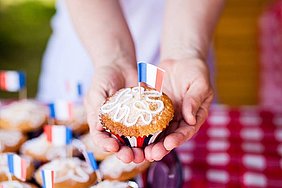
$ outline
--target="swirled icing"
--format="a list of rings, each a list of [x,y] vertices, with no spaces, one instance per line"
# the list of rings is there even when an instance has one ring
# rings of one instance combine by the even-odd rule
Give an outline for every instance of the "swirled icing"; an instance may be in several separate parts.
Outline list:
[[[20,141],[23,136],[21,132],[17,131],[1,130],[0,131],[0,151],[3,151],[4,150],[6,146],[10,147],[14,146]]]
[[[101,162],[100,166],[100,170],[103,175],[107,175],[113,178],[117,178],[124,172],[130,172],[136,168],[140,167],[146,163],[145,161],[141,163],[137,164],[133,162],[129,163],[125,163],[118,159],[115,155],[112,155],[108,157],[103,161]]]
[[[159,113],[164,109],[164,105],[163,101],[159,100],[161,93],[157,91],[153,90],[149,90],[145,91],[143,87],[141,87],[141,92],[139,92],[139,87],[132,88],[127,88],[120,90],[117,94],[110,98],[110,101],[106,102],[101,108],[101,114],[107,114],[111,117],[113,121],[122,123],[126,126],[132,126],[137,124],[140,125],[146,125],[150,124],[154,116]],[[139,95],[141,93],[141,98]]]
[[[1,118],[9,121],[13,127],[17,127],[20,123],[25,122],[31,122],[31,126],[37,127],[44,123],[46,117],[48,112],[46,108],[43,106],[31,100],[21,100],[23,101],[14,102],[8,105],[1,108]]]
[[[89,165],[85,162],[77,158],[67,158],[65,159],[56,159],[46,164],[41,168],[44,169],[50,169],[55,171],[55,183],[58,183],[63,182],[67,180],[73,180],[77,182],[82,182],[80,183],[86,182],[89,180],[89,176],[92,174],[92,170]]]
[[[95,185],[90,188],[129,188],[129,184],[127,182],[113,181],[105,180],[101,182],[96,185]]]
[[[31,186],[27,184],[16,181],[6,181],[4,182],[0,182],[0,187],[3,186],[5,188],[31,188]]]

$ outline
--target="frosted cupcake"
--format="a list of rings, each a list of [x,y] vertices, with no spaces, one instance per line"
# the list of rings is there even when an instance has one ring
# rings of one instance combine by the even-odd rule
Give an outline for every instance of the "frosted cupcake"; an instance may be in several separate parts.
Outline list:
[[[159,92],[148,87],[140,87],[142,91],[139,91],[139,87],[132,88],[124,88],[120,90],[106,100],[105,104],[100,108],[100,120],[106,131],[108,131],[122,143],[132,147],[144,147],[154,142],[159,134],[167,127],[169,123],[173,118],[174,110],[172,102],[166,94]]]
[[[16,152],[18,151],[20,147],[27,138],[19,131],[13,131],[0,129],[0,153],[3,152]]]
[[[0,110],[0,128],[1,128],[9,130],[17,130],[23,132],[28,132],[37,130],[46,122],[48,114],[48,109],[44,106],[35,101],[31,100],[23,100],[15,102],[14,102],[8,105],[2,106]]]
[[[92,170],[90,166],[86,162],[81,160],[77,158],[68,158],[64,159],[56,159],[50,162],[45,164],[38,169],[35,174],[35,178],[37,182],[41,185],[42,185],[41,171],[43,169],[55,170],[54,185],[57,188],[86,188],[91,187],[91,185],[95,184],[96,180],[96,175]]]
[[[7,181],[9,176],[9,170],[7,158],[7,153],[3,153],[1,154],[0,155],[0,182],[3,181]],[[30,158],[26,157],[27,156],[22,156],[25,160],[27,163],[27,174],[26,179],[29,180],[31,179],[34,171],[34,167],[31,162]],[[12,179],[14,180],[18,179],[17,178],[13,176]]]
[[[144,161],[141,163],[137,164],[133,162],[129,163],[125,163],[118,159],[115,155],[111,155],[101,162],[100,167],[99,167],[104,179],[106,180],[110,180],[127,181],[133,178],[144,171],[150,166],[150,162],[146,161]]]
[[[90,188],[138,188],[138,185],[134,182],[129,182],[113,181],[106,180],[101,182],[100,182],[96,185],[95,185]]]

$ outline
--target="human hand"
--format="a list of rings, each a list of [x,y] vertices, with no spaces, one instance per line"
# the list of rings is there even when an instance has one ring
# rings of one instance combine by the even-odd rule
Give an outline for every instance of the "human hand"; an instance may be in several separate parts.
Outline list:
[[[119,145],[118,141],[110,136],[109,133],[105,132],[100,122],[99,118],[100,108],[103,104],[108,96],[112,96],[117,91],[122,88],[127,87],[131,87],[137,84],[137,70],[136,66],[130,66],[122,67],[116,64],[111,64],[111,65],[99,67],[95,70],[95,75],[92,83],[93,83],[85,99],[85,103],[87,114],[88,121],[92,138],[96,145],[109,152],[115,152],[117,157],[122,161],[127,163],[133,161],[140,164],[144,159],[144,153],[142,149],[138,148],[132,148],[125,146]]]
[[[150,145],[145,148],[145,158],[150,161],[156,160],[160,160],[172,150],[191,138],[199,129],[206,119],[208,115],[208,110],[213,98],[213,92],[210,84],[208,68],[203,60],[197,59],[185,59],[177,61],[173,60],[168,60],[161,62],[160,67],[166,70],[163,91],[172,99],[175,110],[175,114],[174,118],[167,129],[166,136],[158,142]]]

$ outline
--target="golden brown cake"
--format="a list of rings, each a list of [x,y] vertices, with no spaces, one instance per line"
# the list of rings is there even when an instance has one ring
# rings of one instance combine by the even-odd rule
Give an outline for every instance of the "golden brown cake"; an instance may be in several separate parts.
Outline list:
[[[2,181],[6,181],[8,180],[9,172],[7,157],[7,153],[3,153],[1,154],[0,155],[0,182]],[[26,179],[29,180],[31,179],[34,171],[34,167],[32,163],[30,158],[26,156],[21,156],[27,163],[27,175]],[[12,178],[13,180],[17,180],[17,178],[13,176]]]
[[[21,147],[20,152],[25,155],[28,156],[29,156],[36,161],[41,162],[47,162],[57,158],[63,158],[67,157],[66,147],[64,146],[56,146],[48,142],[44,133],[38,137],[31,139],[25,142]]]
[[[55,119],[55,124],[60,125],[66,125],[71,128],[74,133],[79,135],[85,133],[89,131],[89,129],[86,116],[86,112],[83,105],[81,104],[73,104],[72,114],[73,114],[72,120],[66,121],[59,120]]]
[[[125,181],[129,180],[133,178],[140,173],[141,173],[147,169],[150,165],[150,162],[146,161],[144,161],[141,163],[137,164],[133,162],[129,163],[125,163],[118,159],[115,155],[111,155],[101,162],[100,166],[99,167],[100,170],[104,179],[107,180],[112,180]]]
[[[10,103],[12,104],[6,105],[1,107],[0,112],[1,116],[0,117],[0,128],[10,130],[17,130],[22,132],[26,132],[35,131],[39,129],[46,122],[48,114],[48,110],[46,106],[42,105],[35,101],[31,100],[23,100],[19,101]]]
[[[42,185],[41,171],[43,169],[55,170],[54,184],[56,188],[87,188],[96,183],[96,175],[92,170],[90,166],[86,162],[81,160],[77,158],[67,158],[63,159],[56,159],[50,162],[45,164],[38,169],[35,174],[35,178],[37,182],[41,185]]]
[[[96,160],[101,161],[103,160],[108,156],[112,154],[111,152],[107,152],[103,150],[100,146],[96,145],[93,141],[93,139],[89,133],[87,134],[82,136],[80,139],[85,146],[87,150],[88,151],[89,151],[93,152],[94,156],[95,156]]]
[[[154,142],[158,135],[167,127],[169,123],[173,118],[174,110],[172,102],[166,94],[157,91],[147,87],[140,87],[142,91],[139,91],[139,87],[132,88],[125,88],[120,90],[115,94],[107,99],[105,103],[100,110],[100,118],[101,122],[105,129],[117,138],[120,142],[132,147],[144,147]]]
[[[26,141],[27,138],[19,131],[15,131],[7,130],[0,129],[0,153],[5,152],[17,152],[22,144]]]

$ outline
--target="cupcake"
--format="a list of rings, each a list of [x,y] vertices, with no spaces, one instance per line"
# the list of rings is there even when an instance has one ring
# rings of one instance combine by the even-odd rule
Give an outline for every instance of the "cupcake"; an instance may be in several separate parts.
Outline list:
[[[54,120],[56,125],[65,125],[71,128],[73,132],[74,133],[79,135],[85,133],[89,131],[89,129],[86,116],[86,112],[83,105],[81,104],[77,104],[71,103],[71,116],[72,116],[70,120],[62,120],[55,118]]]
[[[81,138],[80,139],[85,146],[87,151],[89,151],[93,152],[96,159],[96,160],[101,161],[103,160],[108,156],[112,154],[111,152],[107,152],[105,151],[99,146],[94,143],[92,138],[90,134],[88,132],[88,134],[81,136]]]
[[[0,182],[0,187],[7,188],[36,188],[38,187],[30,183],[26,183],[17,181],[3,181],[5,182]]]
[[[7,157],[7,153],[3,153],[1,154],[0,155],[0,182],[2,181],[6,181],[8,180],[9,172]],[[24,158],[27,163],[27,172],[26,179],[29,180],[31,179],[34,171],[34,167],[31,162],[31,159],[29,157],[25,156],[20,156]],[[12,177],[13,180],[17,180],[17,178],[13,176]]]
[[[56,159],[50,162],[45,164],[38,169],[35,174],[35,178],[37,182],[42,186],[41,170],[46,169],[55,171],[54,184],[55,188],[87,188],[96,183],[96,175],[92,170],[90,166],[86,162],[81,160],[78,158],[67,158],[63,159]]]
[[[22,144],[26,141],[27,138],[19,131],[13,131],[0,129],[0,153],[3,152],[17,152]]]
[[[32,100],[20,100],[22,101],[12,102],[11,104],[1,107],[0,112],[1,113],[0,120],[0,128],[6,129],[9,130],[17,130],[23,132],[29,132],[37,130],[46,122],[48,113],[48,109],[44,106]]]
[[[131,182],[114,181],[105,180],[101,182],[100,182],[97,184],[91,187],[92,188],[138,188],[138,186],[135,182],[129,181]]]
[[[104,104],[100,109],[100,119],[101,123],[105,129],[115,137],[122,143],[127,145],[131,147],[138,147],[142,148],[154,142],[159,134],[166,129],[173,117],[174,111],[172,102],[166,94],[157,91],[148,87],[135,87],[131,88],[124,88],[120,90],[106,100]]]
[[[20,150],[21,153],[27,156],[29,156],[33,159],[38,162],[47,162],[57,158],[66,158],[67,156],[66,147],[62,146],[55,146],[48,142],[44,133],[40,135],[40,136],[27,141],[23,144]]]
[[[102,175],[105,180],[110,180],[127,181],[133,178],[144,171],[150,166],[150,162],[146,161],[144,161],[141,163],[137,164],[133,162],[129,163],[125,163],[118,159],[115,155],[111,155],[101,162],[99,168]]]

